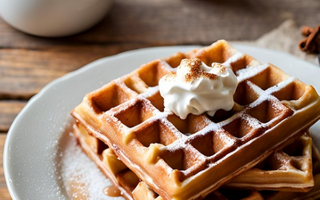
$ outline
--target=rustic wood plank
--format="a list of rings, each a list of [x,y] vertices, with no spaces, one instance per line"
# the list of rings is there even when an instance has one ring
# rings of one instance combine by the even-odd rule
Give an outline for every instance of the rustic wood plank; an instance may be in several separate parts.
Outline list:
[[[0,187],[0,199],[3,200],[11,200],[11,198],[7,188],[5,187],[1,188],[3,187]]]
[[[0,134],[0,188],[4,188],[2,187],[6,186],[4,175],[3,166],[3,154],[4,146],[6,135],[7,134]]]
[[[299,26],[306,24],[313,26],[317,25],[320,14],[320,5],[318,0],[310,0],[306,1],[294,0],[271,0],[267,1],[245,0],[236,1],[230,0],[179,0],[175,1],[169,0],[157,1],[133,0],[129,1],[125,0],[117,0],[108,14],[103,21],[93,28],[83,33],[68,37],[50,39],[31,36],[15,30],[0,20],[0,47],[19,48],[42,48],[60,45],[93,44],[135,43],[153,45],[196,44],[207,44],[219,39],[224,38],[228,40],[252,40],[257,38],[276,27],[287,19],[295,19]]]
[[[25,105],[27,103],[24,101],[17,101],[15,100],[11,101],[1,100],[0,103],[0,132],[7,132],[11,124],[16,116],[21,110]]]
[[[110,12],[100,23],[88,31],[72,36],[60,38],[45,38],[28,35],[13,29],[0,18],[0,133],[0,182],[0,200],[7,200],[11,199],[6,187],[3,172],[3,149],[7,131],[15,116],[22,108],[28,99],[35,94],[47,83],[96,59],[132,49],[152,46],[186,44],[200,44],[207,45],[218,39],[224,38],[228,40],[254,40],[277,26],[287,19],[295,19],[298,26],[305,25],[315,26],[319,23],[320,15],[320,5],[318,0],[301,1],[297,0],[271,0],[267,1],[245,0],[175,0],[150,1],[140,0],[117,0]]]
[[[8,49],[0,49],[0,99],[28,99],[39,91],[44,86],[51,81],[69,72],[79,68],[99,58],[115,54],[124,51],[136,48],[138,47],[135,45],[111,45],[106,47],[97,45],[87,46],[83,46],[61,46],[55,47],[45,50]]]
[[[10,195],[6,186],[5,177],[4,179],[3,162],[3,152],[4,146],[6,135],[7,134],[0,134],[0,199],[3,200],[11,200],[11,199]]]

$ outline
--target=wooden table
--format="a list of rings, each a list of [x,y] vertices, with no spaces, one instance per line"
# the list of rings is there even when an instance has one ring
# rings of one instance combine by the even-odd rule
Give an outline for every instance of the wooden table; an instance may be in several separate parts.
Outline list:
[[[98,25],[87,31],[73,36],[61,38],[43,38],[25,34],[12,28],[0,19],[0,199],[5,200],[11,199],[6,187],[2,163],[4,142],[9,128],[15,117],[33,95],[37,93],[47,83],[96,59],[132,49],[154,46],[177,45],[207,45],[218,39],[237,40],[254,40],[277,26],[287,19],[294,19],[299,26],[304,25],[316,26],[320,18],[320,4],[318,0],[301,1],[297,0],[271,0],[267,1],[245,0],[234,1],[230,0],[153,0],[149,1],[141,0],[116,0],[109,14]]]

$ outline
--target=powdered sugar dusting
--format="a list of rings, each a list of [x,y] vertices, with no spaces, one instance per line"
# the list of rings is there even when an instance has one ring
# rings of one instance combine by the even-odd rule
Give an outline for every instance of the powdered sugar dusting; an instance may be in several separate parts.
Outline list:
[[[231,67],[231,64],[238,61],[239,60],[244,57],[244,54],[242,52],[238,52],[235,54],[223,63],[223,65],[227,67]]]
[[[170,151],[174,151],[178,149],[185,149],[187,146],[186,142],[188,138],[187,137],[183,137],[179,139],[174,141],[174,142],[167,146],[166,147],[167,150]]]
[[[156,94],[159,90],[159,86],[157,85],[158,86],[151,87],[150,86],[146,92],[140,94],[140,96],[144,97],[145,98],[151,97],[152,96]]]
[[[270,94],[280,90],[282,89],[291,83],[295,80],[295,77],[289,77],[289,78],[279,83],[273,87],[267,89],[269,90],[265,91]]]
[[[74,200],[95,200],[99,199],[104,200],[124,200],[124,197],[109,197],[103,193],[104,188],[112,185],[111,181],[104,176],[95,164],[94,162],[89,159],[77,144],[75,137],[70,134],[66,133],[63,137],[64,142],[59,150],[60,168],[60,175],[57,179],[61,179],[62,186],[65,190],[67,198]]]
[[[242,118],[245,118],[248,125],[254,129],[258,129],[261,125],[259,121],[255,118],[253,118],[248,115],[242,115]]]
[[[240,82],[244,80],[254,76],[265,69],[270,65],[267,64],[263,64],[255,67],[252,67],[244,68],[238,71],[237,70],[238,81]]]

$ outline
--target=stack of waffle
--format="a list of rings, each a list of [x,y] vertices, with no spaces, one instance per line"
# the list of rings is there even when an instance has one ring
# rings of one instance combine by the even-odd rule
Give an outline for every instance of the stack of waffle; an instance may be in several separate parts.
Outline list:
[[[86,95],[81,103],[71,112],[75,120],[74,133],[83,149],[102,171],[121,191],[125,199],[154,200],[228,199],[295,199],[314,199],[320,197],[320,174],[319,155],[308,132],[309,127],[320,118],[320,98],[314,88],[286,74],[271,64],[262,64],[248,55],[239,52],[233,48],[223,39],[210,46],[184,53],[178,53],[166,59],[156,60],[141,66],[131,73],[112,81],[101,88]],[[177,67],[184,58],[198,58],[208,65],[217,62],[231,68],[240,82],[234,95],[235,106],[229,111],[219,110],[214,116],[189,114],[187,118],[183,120],[169,112],[164,112],[164,104],[158,88],[159,79]]]

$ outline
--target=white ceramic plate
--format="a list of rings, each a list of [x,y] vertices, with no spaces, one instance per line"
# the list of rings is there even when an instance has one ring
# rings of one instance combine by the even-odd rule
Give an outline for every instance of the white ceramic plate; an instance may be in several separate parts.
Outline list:
[[[70,120],[70,112],[76,105],[80,103],[85,94],[122,75],[126,74],[142,64],[154,59],[168,56],[179,51],[187,51],[195,48],[190,46],[177,46],[173,47],[162,47],[142,49],[127,52],[95,61],[80,69],[54,81],[43,88],[43,90],[30,100],[14,121],[8,133],[4,151],[4,170],[8,188],[13,199],[29,199],[33,200],[40,199],[68,199],[66,192],[64,181],[61,181],[61,173],[67,165],[61,165],[61,158],[68,143],[69,137],[65,136],[68,129],[68,123]],[[263,62],[269,62],[274,64],[290,74],[313,86],[320,92],[320,68],[309,63],[298,59],[286,53],[238,44],[234,44],[234,47],[241,51],[249,54]],[[320,137],[314,133],[320,133],[320,124],[318,123],[312,127],[312,133],[316,138],[318,144],[320,144]],[[76,199],[76,195],[71,198]]]

